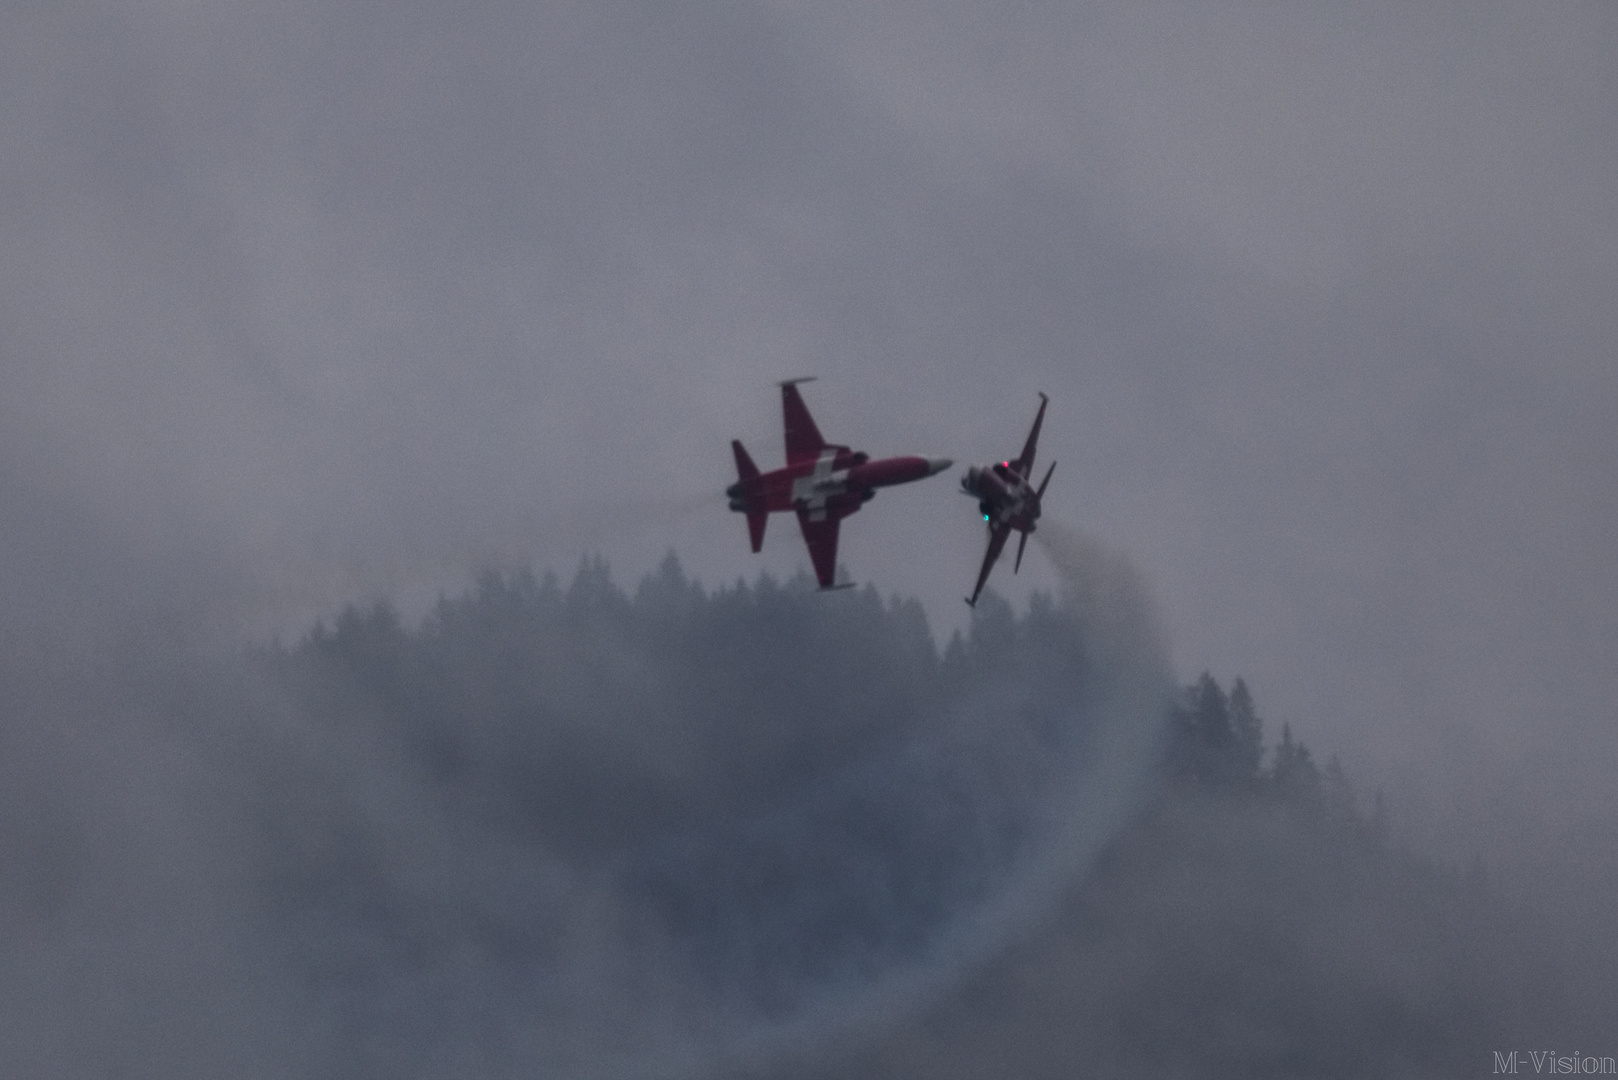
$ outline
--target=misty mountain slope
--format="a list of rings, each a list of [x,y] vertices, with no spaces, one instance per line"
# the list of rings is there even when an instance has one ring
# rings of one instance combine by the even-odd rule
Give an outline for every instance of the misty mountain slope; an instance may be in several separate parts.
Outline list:
[[[261,649],[237,664],[195,656],[154,635],[139,653],[12,704],[52,721],[50,751],[74,762],[50,774],[14,732],[0,819],[0,1065],[27,1076],[576,1077],[1477,1076],[1495,1048],[1598,1048],[1615,999],[1610,971],[1484,887],[1387,847],[1336,768],[1320,769],[1288,734],[1266,754],[1252,695],[1204,679],[1175,701],[1144,597],[1122,560],[1053,525],[1040,533],[1065,587],[1021,614],[986,595],[967,635],[936,651],[919,608],[866,590],[822,596],[805,579],[703,590],[672,561],[630,593],[590,560],[565,587],[551,576],[492,575],[409,626],[388,605],[351,609],[290,646]],[[77,778],[57,791],[28,772]]]
[[[806,580],[756,582],[710,592],[687,580],[672,557],[630,595],[614,586],[603,563],[587,560],[565,588],[552,575],[490,575],[410,628],[386,605],[349,610],[296,643],[255,657],[257,703],[234,759],[248,907],[259,930],[250,949],[286,994],[312,1008],[335,1075],[356,1076],[525,1075],[708,1075],[715,1067],[821,1053],[932,1001],[1054,903],[1141,801],[1168,716],[1169,684],[1137,586],[1116,559],[1078,540],[1068,554],[1074,586],[1059,601],[1041,596],[1023,616],[987,596],[969,634],[938,654],[918,604],[883,600],[874,590],[822,595]]]
[[[637,829],[668,830],[780,795],[816,774],[906,737],[938,702],[938,662],[918,604],[888,608],[869,591],[836,608],[806,609],[802,586],[771,583],[707,597],[670,562],[630,597],[611,584],[604,565],[587,561],[565,591],[552,576],[487,576],[471,594],[443,601],[417,633],[404,630],[388,607],[345,611],[329,629],[322,626],[278,662],[283,682],[298,687],[300,707],[326,726],[363,729],[397,747],[445,801],[477,809],[482,818],[583,855]]]
[[[1090,879],[1067,898],[1059,918],[983,970],[945,1005],[830,1077],[1030,1077],[1470,1077],[1489,1073],[1496,1048],[1602,1046],[1618,999],[1612,976],[1574,942],[1524,908],[1506,903],[1479,876],[1451,873],[1384,844],[1378,820],[1357,814],[1336,768],[1316,770],[1304,749],[1286,737],[1262,774],[1198,778],[1199,738],[1185,720],[1195,707],[1182,711],[1173,778],[1150,807],[1113,842]]]

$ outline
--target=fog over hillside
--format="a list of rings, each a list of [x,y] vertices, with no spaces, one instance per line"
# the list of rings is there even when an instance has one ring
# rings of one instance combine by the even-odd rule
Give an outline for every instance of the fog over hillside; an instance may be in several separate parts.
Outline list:
[[[1039,535],[1064,584],[1020,615],[990,592],[967,633],[937,651],[919,604],[875,592],[820,594],[807,577],[704,590],[673,557],[627,593],[591,558],[564,585],[552,573],[490,573],[410,625],[387,603],[351,608],[294,641],[211,655],[162,639],[104,644],[100,662],[10,675],[0,878],[0,1068],[27,1076],[595,1077],[1048,1076],[1476,1076],[1496,1049],[1601,1047],[1616,992],[1610,953],[1501,894],[1483,869],[1439,866],[1393,845],[1380,799],[1263,717],[1242,681],[1227,694],[1211,676],[1174,692],[1149,597],[1124,559],[1050,521]]]
[[[6,806],[5,1019],[0,1059],[18,1075],[217,1075],[219,1055],[247,1073],[346,1076],[698,1076],[856,1045],[939,998],[1042,918],[1149,796],[1161,756],[1171,684],[1149,604],[1125,563],[1088,542],[1068,541],[1067,589],[1020,618],[991,598],[969,636],[938,655],[919,605],[768,580],[707,594],[670,559],[628,596],[591,560],[562,588],[552,575],[486,576],[474,591],[442,601],[417,629],[386,606],[351,610],[295,643],[202,663],[158,646],[80,678],[17,716],[58,725],[47,749],[66,757],[84,740],[107,737],[83,775],[59,760]]]
[[[674,548],[702,581],[797,571],[803,556],[780,529],[756,560],[721,507],[733,436],[771,465],[781,437],[774,379],[818,373],[808,400],[828,437],[878,454],[918,452],[983,463],[1013,452],[1039,390],[1054,400],[1043,457],[1060,462],[1051,505],[1133,555],[1161,592],[1167,631],[1185,663],[1247,673],[1274,709],[1378,779],[1430,849],[1484,854],[1521,884],[1578,870],[1570,914],[1618,891],[1596,868],[1618,834],[1618,651],[1612,293],[1618,288],[1618,135],[1611,5],[1381,4],[1344,9],[1118,3],[909,4],[472,2],[455,8],[302,0],[251,11],[215,1],[46,2],[0,12],[0,373],[0,486],[7,500],[6,602],[18,619],[92,588],[96,605],[142,593],[183,612],[188,633],[292,633],[354,598],[392,597],[415,613],[486,566],[566,565],[599,550],[633,579]],[[979,543],[975,524],[943,479],[886,494],[845,531],[843,556],[857,579],[920,598],[947,637]],[[1036,559],[1008,595],[1056,583]]]

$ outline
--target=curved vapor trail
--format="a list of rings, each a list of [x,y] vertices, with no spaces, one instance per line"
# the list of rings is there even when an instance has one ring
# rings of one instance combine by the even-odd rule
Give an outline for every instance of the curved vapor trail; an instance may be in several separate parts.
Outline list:
[[[825,899],[827,879],[843,887],[886,871],[891,879],[918,849],[935,857],[933,891],[927,898],[893,889],[910,900],[873,915],[867,894],[866,920],[919,932],[914,948],[881,949],[875,934],[849,947],[846,969],[833,975],[801,965],[792,1011],[736,1010],[756,1024],[735,1041],[754,1061],[787,1046],[809,1054],[818,1045],[858,1037],[921,1007],[954,984],[969,968],[1031,929],[1085,872],[1147,794],[1159,756],[1172,680],[1149,594],[1128,560],[1081,533],[1051,522],[1037,535],[1060,577],[1062,593],[1053,619],[1026,628],[1052,637],[1037,663],[1069,665],[1058,670],[1022,669],[1023,685],[988,678],[954,706],[940,736],[911,743],[889,758],[865,763],[863,774],[832,779],[813,801],[772,820],[708,838],[706,857],[688,865],[688,891],[706,899],[710,910],[734,908],[738,866],[773,860],[796,862],[807,875],[827,870],[817,845],[867,808],[889,828],[892,846],[870,866],[832,866],[816,883],[784,894],[777,909],[732,915],[721,924],[731,934],[716,947],[734,964],[743,963],[760,932],[775,931],[772,956],[815,933],[815,901]],[[854,860],[867,846],[854,841],[835,853]],[[949,898],[929,913],[926,899]],[[952,805],[955,814],[935,814],[940,805]]]

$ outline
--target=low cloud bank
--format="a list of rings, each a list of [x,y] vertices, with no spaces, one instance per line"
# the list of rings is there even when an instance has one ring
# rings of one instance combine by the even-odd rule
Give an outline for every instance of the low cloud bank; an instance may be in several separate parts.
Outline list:
[[[0,811],[10,863],[0,909],[0,944],[8,953],[0,1063],[31,1075],[132,1075],[467,1076],[693,1076],[806,1056],[863,1039],[925,1006],[1025,931],[1088,866],[1148,792],[1172,683],[1144,593],[1122,560],[1053,527],[1042,533],[1065,588],[1021,617],[989,596],[967,635],[938,655],[919,605],[768,581],[707,593],[670,561],[628,595],[588,561],[568,586],[527,574],[491,576],[409,628],[387,606],[351,611],[297,643],[230,664],[154,654],[104,664],[67,685],[40,685],[26,707],[38,738],[31,778]]]

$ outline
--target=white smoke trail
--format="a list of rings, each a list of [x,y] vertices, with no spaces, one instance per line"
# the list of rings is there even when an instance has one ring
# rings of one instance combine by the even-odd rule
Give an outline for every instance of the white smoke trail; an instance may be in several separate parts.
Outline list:
[[[622,889],[605,906],[606,887],[590,903],[614,908],[630,922],[673,906],[685,914],[641,938],[636,988],[638,1015],[634,1031],[615,1025],[609,1056],[579,1051],[592,1075],[701,1076],[719,1067],[757,1070],[780,1056],[805,1057],[867,1037],[934,1001],[980,962],[1038,926],[1063,892],[1080,880],[1148,793],[1161,746],[1172,680],[1149,595],[1126,558],[1052,522],[1038,535],[1062,578],[1061,603],[1025,632],[1051,635],[1037,655],[1051,670],[1024,669],[982,678],[972,693],[957,701],[943,730],[822,780],[807,796],[760,819],[734,822],[629,856]],[[593,944],[613,955],[623,947],[625,923]],[[777,879],[768,899],[756,897],[758,878]],[[602,971],[603,962],[580,957],[580,970]],[[850,936],[840,949],[823,938],[838,931]],[[608,1001],[613,989],[597,986],[591,996]],[[617,1067],[597,1073],[610,1056]]]

